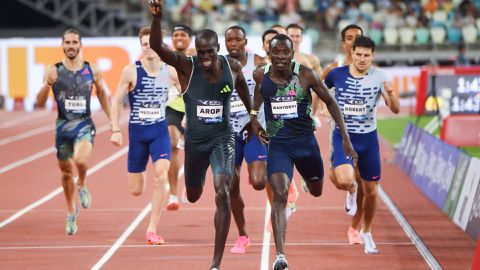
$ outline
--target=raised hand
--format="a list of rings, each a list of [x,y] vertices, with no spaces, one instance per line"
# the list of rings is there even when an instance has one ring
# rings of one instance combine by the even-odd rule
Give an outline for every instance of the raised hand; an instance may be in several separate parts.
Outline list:
[[[153,16],[160,17],[161,17],[162,13],[163,5],[163,0],[150,0],[149,3],[149,8]]]

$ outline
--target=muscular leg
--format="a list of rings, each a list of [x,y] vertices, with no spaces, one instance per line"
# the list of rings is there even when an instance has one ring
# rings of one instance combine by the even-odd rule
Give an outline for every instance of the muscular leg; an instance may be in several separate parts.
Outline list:
[[[169,125],[168,128],[171,144],[172,149],[171,156],[171,161],[170,166],[168,170],[168,180],[170,187],[170,194],[176,196],[177,194],[177,188],[179,168],[180,165],[178,159],[178,154],[180,150],[177,148],[178,142],[181,137],[181,133],[176,126],[172,125]]]
[[[132,194],[132,195],[137,196],[142,195],[145,190],[146,174],[145,170],[144,172],[136,173],[128,173],[128,182],[130,190]]]
[[[74,202],[73,198],[74,190],[75,190],[73,178],[73,167],[72,160],[70,159],[65,161],[59,160],[58,161],[59,167],[61,171],[61,181],[65,196],[67,204],[67,209],[70,214],[73,214],[75,210]]]
[[[88,168],[88,166],[87,161],[91,154],[93,146],[92,145],[88,140],[82,140],[75,144],[74,149],[74,153],[73,160],[77,168],[78,174],[78,186],[80,187],[84,187],[85,185],[86,175]]]
[[[364,222],[363,231],[366,232],[370,232],[371,230],[371,226],[374,216],[376,209],[377,200],[378,186],[378,181],[363,181],[364,198],[363,202],[364,214]]]
[[[239,165],[235,165],[235,168],[232,181],[232,185],[229,192],[230,194],[230,200],[231,210],[236,224],[239,231],[239,236],[246,236],[247,234],[245,226],[244,208],[245,206],[242,198],[240,192],[240,178],[241,164]]]
[[[232,180],[232,178],[224,174],[217,174],[214,178],[214,186],[216,194],[215,197],[216,209],[214,221],[216,231],[215,236],[215,240],[214,255],[211,267],[219,268],[223,255],[226,241],[228,235],[230,224],[231,219],[229,197],[229,191]]]
[[[331,173],[331,180],[337,188],[343,190],[348,191],[351,193],[355,192],[355,187],[354,183],[355,179],[355,172],[353,166],[349,164],[341,164],[334,168],[334,173]]]
[[[152,206],[149,225],[146,232],[156,232],[157,225],[161,214],[165,204],[168,192],[167,179],[167,173],[170,163],[170,161],[166,159],[159,159],[154,163],[155,169],[155,174],[153,186],[153,192],[151,204]]]
[[[251,183],[255,190],[263,190],[265,187],[267,183],[266,167],[267,165],[266,161],[260,160],[255,160],[257,161],[253,161],[248,165],[249,177],[250,183]]]
[[[269,182],[273,192],[273,201],[271,218],[272,220],[273,233],[277,254],[285,254],[284,249],[285,237],[287,225],[287,219],[285,214],[285,210],[287,202],[288,196],[288,190],[290,182],[288,176],[284,173],[275,173],[270,176]]]
[[[358,185],[358,190],[357,195],[356,202],[358,206],[362,206],[363,204],[364,196],[362,184],[362,180],[359,174],[358,169],[357,167],[355,170],[355,178]],[[359,227],[363,217],[363,207],[357,207],[357,211],[355,215],[353,216],[351,224],[351,227],[356,229],[359,230]]]

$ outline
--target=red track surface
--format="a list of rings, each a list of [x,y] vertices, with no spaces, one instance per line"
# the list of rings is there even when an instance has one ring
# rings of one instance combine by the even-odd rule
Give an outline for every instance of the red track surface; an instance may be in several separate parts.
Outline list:
[[[111,145],[109,141],[110,132],[98,132],[93,153],[89,161],[91,172],[87,182],[93,197],[92,209],[81,210],[78,221],[78,233],[74,236],[67,236],[64,232],[66,210],[63,192],[26,212],[8,224],[0,225],[0,269],[89,269],[98,262],[148,204],[151,196],[151,182],[142,196],[134,197],[129,194],[126,177],[126,153],[93,172],[92,168],[123,148]],[[385,205],[380,201],[373,229],[374,238],[382,254],[365,256],[361,245],[349,246],[345,235],[350,221],[343,211],[344,192],[335,189],[326,175],[324,194],[318,199],[301,192],[296,211],[289,220],[286,250],[291,269],[429,269],[428,265]],[[101,269],[208,269],[212,258],[214,230],[213,226],[214,204],[211,176],[209,171],[203,197],[195,204],[182,204],[179,211],[171,212],[165,211],[158,229],[167,241],[164,246],[149,246],[145,244],[144,236],[148,221],[148,214],[106,262]],[[444,269],[468,269],[471,265],[476,244],[419,192],[397,166],[388,162],[394,154],[386,143],[382,142],[382,154],[384,161],[382,186],[425,243]],[[42,156],[14,167],[0,174],[0,223],[60,187],[60,177],[54,150]],[[50,125],[52,129],[13,142],[0,145],[0,171],[19,161],[52,147],[54,142],[53,128],[55,112],[28,120],[32,114],[22,112],[10,113],[1,112],[0,117],[0,140]],[[254,244],[242,255],[228,253],[238,233],[233,220],[222,264],[222,269],[261,269],[266,199],[265,192],[255,192],[244,180],[241,187],[246,206],[247,229]],[[324,160],[328,158],[327,128],[325,124],[317,133]],[[98,130],[107,123],[102,113],[97,113],[94,118]],[[268,265],[270,270],[275,253],[271,238]],[[180,181],[179,191],[183,190],[183,177]],[[122,124],[123,133],[126,137],[126,124]],[[243,175],[246,180],[245,169]]]

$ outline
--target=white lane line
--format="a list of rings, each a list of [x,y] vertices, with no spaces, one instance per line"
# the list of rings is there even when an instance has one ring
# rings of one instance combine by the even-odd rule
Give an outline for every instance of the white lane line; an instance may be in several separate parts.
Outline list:
[[[57,149],[53,146],[34,154],[23,159],[19,160],[0,168],[0,174],[2,174],[13,169],[43,157],[53,152]],[[108,124],[104,125],[97,129],[97,135],[106,131],[110,130],[110,128]],[[121,124],[122,123],[126,121],[128,119],[123,119],[123,122],[121,120]]]
[[[68,245],[64,246],[59,245],[55,246],[4,246],[0,247],[0,250],[21,250],[62,249],[88,249],[107,248],[112,246],[110,245]],[[194,244],[174,244],[154,245],[140,244],[122,245],[121,248],[176,248],[180,247],[185,248],[208,247],[213,247],[215,244],[209,243],[201,244],[198,243]],[[348,243],[344,242],[319,242],[317,243],[291,243],[285,244],[288,246],[352,246]],[[413,246],[414,244],[410,242],[377,242],[376,244],[384,246]],[[251,243],[251,246],[263,246],[263,243]],[[233,246],[233,244],[227,244],[226,247]],[[269,245],[273,246],[274,242]]]
[[[271,234],[268,230],[267,226],[271,217],[271,207],[269,202],[267,198],[265,210],[264,228],[264,232],[262,244],[261,268],[261,270],[268,270],[269,268],[269,254],[270,244]]]
[[[26,122],[27,121],[45,116],[46,116],[52,113],[52,111],[42,111],[44,112],[28,113],[23,116],[18,118],[19,119],[15,119],[8,121],[4,122],[0,125],[0,129],[2,129],[10,127],[20,123],[22,124]]]
[[[0,146],[11,143],[17,141],[33,136],[52,130],[53,130],[54,126],[52,125],[48,125],[46,126],[40,127],[35,129],[24,132],[20,134],[5,138],[0,140]]]
[[[411,239],[417,249],[423,257],[432,270],[439,270],[443,269],[435,258],[420,238],[413,228],[406,219],[400,211],[395,205],[389,196],[384,192],[383,188],[379,184],[378,189],[378,193],[380,197],[386,205],[402,228],[407,236]]]
[[[13,169],[18,167],[47,155],[55,151],[55,147],[50,147],[37,153],[20,160],[16,161],[5,166],[1,168],[0,169],[0,174],[2,174]]]
[[[135,219],[110,248],[94,266],[92,266],[91,270],[97,270],[101,268],[111,257],[115,252],[117,250],[133,231],[140,223],[150,211],[151,209],[151,204],[149,203]]]
[[[88,212],[137,212],[141,210],[141,208],[92,208],[94,209],[90,208],[89,207]],[[65,208],[59,208],[55,209],[42,209],[32,210],[32,212],[39,213],[48,213],[65,212]],[[14,213],[18,211],[17,209],[7,209],[9,210],[2,209],[4,210],[0,210],[0,213]]]
[[[48,124],[44,126],[37,128],[12,136],[2,139],[0,139],[0,146],[17,141],[30,137],[46,132],[52,130],[54,130],[55,125],[52,123],[53,124]],[[92,116],[93,118],[93,115],[97,114],[99,112],[94,112]]]
[[[62,187],[59,187],[53,191],[42,198],[38,200],[17,212],[13,215],[6,219],[0,222],[0,228],[2,228],[25,214],[35,208],[41,205],[64,191]],[[120,157],[128,152],[128,147],[125,147],[120,150],[102,161],[98,163],[87,171],[87,176],[89,176],[107,165]]]
[[[151,204],[149,203],[136,218],[117,240],[110,248],[94,266],[92,266],[91,270],[97,270],[101,268],[113,255],[122,245],[128,237],[139,224],[145,217],[151,209]],[[178,174],[178,178],[181,178],[184,173],[184,164],[180,169]],[[189,247],[191,245],[184,245]],[[144,245],[141,247],[145,247]]]

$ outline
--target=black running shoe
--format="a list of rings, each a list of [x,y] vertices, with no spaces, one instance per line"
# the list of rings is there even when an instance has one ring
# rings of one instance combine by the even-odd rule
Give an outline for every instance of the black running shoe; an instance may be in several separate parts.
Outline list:
[[[288,270],[288,263],[284,254],[280,254],[276,256],[276,259],[273,265],[273,269],[276,270]]]

